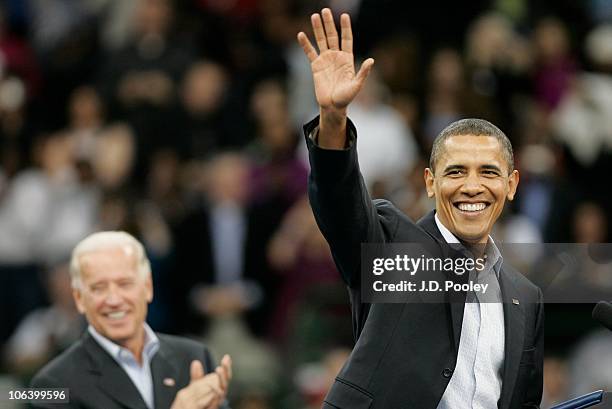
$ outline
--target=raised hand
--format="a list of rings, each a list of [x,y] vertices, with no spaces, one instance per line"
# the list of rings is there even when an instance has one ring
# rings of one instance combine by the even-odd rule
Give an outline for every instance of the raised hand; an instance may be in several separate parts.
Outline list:
[[[316,13],[311,16],[311,22],[319,53],[315,49],[305,33],[301,32],[297,35],[298,40],[311,64],[317,101],[320,107],[321,117],[320,143],[323,147],[342,148],[345,140],[346,108],[362,88],[375,60],[371,58],[366,59],[357,73],[355,71],[353,51],[353,38],[349,14],[341,14],[341,38],[339,37],[330,8],[324,8],[320,14]]]
[[[172,405],[171,409],[218,409],[225,399],[227,392],[228,386],[232,376],[231,363],[231,358],[226,354],[221,363],[213,373],[205,374],[204,369],[201,362],[196,360],[191,363],[190,370],[190,384],[179,391]]]
[[[347,107],[361,89],[375,60],[370,58],[365,61],[356,76],[355,72],[353,50],[353,39],[350,18],[348,14],[341,14],[341,44],[330,9],[324,8],[321,14],[314,14],[310,17],[315,37],[320,53],[318,54],[305,33],[301,32],[298,35],[298,40],[310,62],[313,74],[316,98],[322,109],[336,109],[341,110]]]

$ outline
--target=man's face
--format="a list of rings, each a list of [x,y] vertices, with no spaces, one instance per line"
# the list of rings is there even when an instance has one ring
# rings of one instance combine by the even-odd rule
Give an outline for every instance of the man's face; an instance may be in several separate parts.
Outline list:
[[[502,211],[506,199],[513,200],[519,180],[518,170],[508,174],[508,164],[503,154],[502,146],[496,138],[490,136],[458,135],[447,138],[440,156],[435,166],[434,174],[429,168],[425,170],[425,179],[428,196],[436,198],[436,211],[441,222],[460,240],[470,243],[486,243],[492,228]]]
[[[137,260],[135,251],[129,246],[96,250],[83,254],[79,259],[81,267],[81,288],[73,290],[73,295],[79,311],[86,316],[89,323],[102,335],[120,345],[124,346],[137,344],[144,341],[144,329],[143,325],[146,317],[148,304],[152,299],[153,294],[151,278],[143,276],[138,270]]]

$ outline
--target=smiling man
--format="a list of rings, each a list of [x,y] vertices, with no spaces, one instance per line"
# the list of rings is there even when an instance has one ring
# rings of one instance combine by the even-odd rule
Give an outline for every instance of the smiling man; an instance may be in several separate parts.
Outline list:
[[[465,119],[451,124],[438,135],[432,149],[429,168],[423,171],[428,197],[435,197],[437,209],[415,223],[386,200],[371,200],[359,170],[356,148],[357,130],[347,117],[347,107],[363,87],[374,61],[366,58],[357,74],[354,67],[353,40],[349,15],[343,14],[340,19],[341,33],[337,32],[331,10],[325,9],[311,17],[318,52],[304,33],[298,33],[298,40],[310,62],[320,115],[304,127],[311,165],[309,196],[317,222],[330,245],[337,266],[349,290],[356,344],[350,357],[338,375],[325,400],[324,409],[387,409],[391,408],[446,409],[490,408],[511,409],[539,407],[542,393],[543,337],[543,308],[541,291],[504,261],[490,234],[507,200],[513,200],[519,180],[519,173],[514,169],[512,147],[504,133],[491,123],[480,119]],[[486,255],[484,268],[470,274],[470,279],[487,288],[487,297],[467,291],[445,303],[367,303],[362,293],[360,255],[361,243],[395,243],[421,243],[441,257],[468,250]]]
[[[482,119],[465,119],[452,123],[437,136],[432,147],[429,168],[425,169],[425,183],[429,197],[436,197],[436,215],[444,226],[463,242],[486,244],[494,224],[502,212],[506,200],[513,200],[519,180],[519,173],[514,168],[512,147],[507,137],[499,128]]]
[[[60,407],[109,409],[116,408],[138,408],[211,409],[226,408],[225,397],[231,374],[231,359],[225,355],[221,364],[215,368],[209,352],[204,346],[191,340],[155,333],[146,323],[147,307],[154,297],[150,265],[142,245],[132,236],[124,232],[96,232],[79,243],[73,251],[70,267],[74,299],[80,313],[85,315],[89,326],[82,339],[42,369],[33,379],[32,386],[36,388],[69,388],[69,403]],[[35,407],[58,407],[52,401],[45,403],[36,403]]]

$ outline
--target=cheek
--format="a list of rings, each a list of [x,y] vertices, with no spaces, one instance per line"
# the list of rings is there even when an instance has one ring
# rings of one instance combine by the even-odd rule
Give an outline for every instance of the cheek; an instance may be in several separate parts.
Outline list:
[[[456,182],[452,180],[444,180],[437,185],[435,191],[436,189],[436,195],[438,198],[443,200],[450,199],[453,194],[459,189],[460,183]]]

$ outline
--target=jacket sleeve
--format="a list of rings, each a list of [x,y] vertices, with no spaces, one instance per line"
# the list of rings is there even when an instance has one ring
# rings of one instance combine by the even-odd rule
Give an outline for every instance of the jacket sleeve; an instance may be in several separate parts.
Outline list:
[[[370,197],[359,169],[356,146],[356,129],[352,122],[348,120],[347,129],[348,147],[343,150],[330,150],[319,147],[314,141],[313,134],[318,130],[319,116],[304,126],[304,130],[311,168],[308,185],[309,198],[317,224],[330,246],[334,259],[344,281],[352,290],[360,287],[360,265],[361,243],[370,242],[384,242],[384,237],[378,218],[376,207]]]

